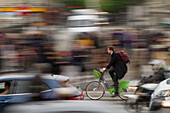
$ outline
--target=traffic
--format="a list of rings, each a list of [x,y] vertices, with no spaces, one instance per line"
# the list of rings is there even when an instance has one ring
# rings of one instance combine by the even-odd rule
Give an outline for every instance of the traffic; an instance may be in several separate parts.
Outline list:
[[[0,0],[0,113],[91,113],[169,113],[170,107],[170,26],[170,0]]]

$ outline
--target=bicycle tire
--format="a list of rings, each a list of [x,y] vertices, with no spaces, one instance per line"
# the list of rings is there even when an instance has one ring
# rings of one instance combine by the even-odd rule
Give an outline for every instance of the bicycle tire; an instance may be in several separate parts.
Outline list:
[[[103,97],[103,96],[105,93],[105,89],[102,83],[101,83],[97,81],[93,81],[89,83],[86,87],[86,95],[92,100],[98,100]],[[98,95],[99,93],[99,96],[94,96],[97,94]],[[92,93],[94,94],[91,94]]]
[[[119,97],[123,100],[127,100],[129,98],[124,96],[122,96],[126,93],[128,93],[127,90],[122,89],[124,88],[120,88],[118,89],[124,90],[125,93],[119,93]]]

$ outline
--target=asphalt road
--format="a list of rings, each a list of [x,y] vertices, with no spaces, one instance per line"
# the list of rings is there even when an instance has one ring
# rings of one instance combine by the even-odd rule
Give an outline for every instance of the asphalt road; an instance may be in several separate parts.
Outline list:
[[[116,97],[110,97],[112,96],[108,93],[110,92],[106,92],[105,94],[101,99],[97,100],[93,100],[89,99],[85,93],[84,91],[85,98],[84,96],[84,100],[87,101],[97,101],[108,102],[115,107],[116,106],[120,106],[120,108],[125,110],[129,112],[130,113],[149,113],[148,108],[146,108],[142,111],[137,112],[133,109],[129,109],[129,108],[125,100],[120,99],[122,98]]]

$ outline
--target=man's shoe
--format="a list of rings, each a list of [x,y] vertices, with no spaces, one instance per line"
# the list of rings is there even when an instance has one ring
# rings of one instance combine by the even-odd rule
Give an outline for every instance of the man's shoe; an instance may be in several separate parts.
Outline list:
[[[110,97],[115,97],[120,95],[118,93],[113,95]]]

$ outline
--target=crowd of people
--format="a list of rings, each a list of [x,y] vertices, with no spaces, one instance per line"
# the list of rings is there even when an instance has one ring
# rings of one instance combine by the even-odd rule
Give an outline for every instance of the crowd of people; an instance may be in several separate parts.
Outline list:
[[[138,74],[141,72],[133,70],[140,70],[142,65],[146,65],[149,60],[154,59],[160,59],[165,60],[166,63],[169,64],[169,38],[165,35],[165,31],[153,31],[131,30],[109,30],[107,31],[102,31],[94,33],[81,33],[74,38],[70,43],[72,43],[72,47],[67,51],[56,51],[55,46],[56,48],[57,41],[60,42],[53,36],[58,36],[52,34],[52,32],[43,31],[36,33],[30,34],[25,33],[22,31],[19,33],[1,33],[0,54],[0,69],[1,71],[9,69],[19,69],[22,71],[27,71],[36,70],[42,64],[49,64],[51,68],[49,70],[50,73],[63,74],[67,71],[78,72],[82,72],[89,71],[93,69],[101,67],[105,67],[109,59],[106,53],[106,48],[111,45],[116,47],[116,51],[121,50],[125,50],[129,55],[132,60],[131,61],[130,70],[134,72],[133,74]],[[72,73],[73,75],[80,73]]]

